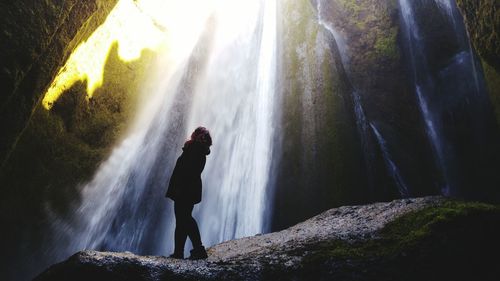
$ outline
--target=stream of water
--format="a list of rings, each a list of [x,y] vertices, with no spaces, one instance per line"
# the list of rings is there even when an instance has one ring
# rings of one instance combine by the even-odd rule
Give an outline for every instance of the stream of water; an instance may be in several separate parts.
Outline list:
[[[415,13],[415,7],[422,4],[413,1],[399,0],[401,12],[401,20],[408,50],[409,64],[415,91],[422,115],[425,122],[428,138],[433,148],[436,161],[442,175],[441,192],[446,195],[456,195],[468,187],[467,185],[479,179],[468,166],[471,161],[484,162],[482,155],[478,154],[474,156],[463,156],[465,150],[461,146],[465,143],[475,144],[488,142],[485,133],[493,130],[487,130],[463,132],[462,126],[466,122],[470,124],[488,123],[488,100],[483,81],[479,77],[483,75],[478,72],[477,62],[464,26],[463,21],[454,1],[450,0],[434,0],[435,4],[441,13],[441,17],[445,19],[443,29],[449,30],[450,40],[449,44],[456,49],[445,65],[436,71],[435,62],[431,60],[430,55],[435,47],[431,46],[427,39],[420,29],[421,21]],[[474,175],[466,179],[466,174]]]
[[[358,134],[361,141],[366,172],[367,173],[369,189],[372,193],[376,193],[373,181],[375,172],[373,166],[375,151],[369,140],[371,135],[370,127],[376,138],[386,165],[388,174],[392,177],[398,189],[400,195],[403,197],[409,196],[409,191],[396,164],[391,158],[388,146],[381,133],[371,124],[366,116],[360,93],[355,83],[353,83],[351,76],[350,61],[347,44],[342,36],[333,25],[325,20],[322,15],[322,0],[317,0],[317,11],[319,24],[329,31],[335,40],[335,43],[339,51],[343,68],[345,69],[347,78],[352,89],[351,95]]]
[[[207,14],[206,25],[199,33],[197,42],[187,47],[175,66],[158,64],[159,79],[153,91],[148,97],[149,101],[144,103],[129,133],[100,167],[91,181],[81,187],[80,197],[71,214],[63,218],[52,215],[51,242],[45,254],[52,262],[63,259],[81,249],[128,251],[140,254],[168,255],[172,250],[174,221],[171,201],[164,197],[168,180],[176,159],[180,154],[183,143],[197,126],[205,126],[210,130],[214,142],[202,178],[204,187],[202,203],[196,206],[194,213],[198,220],[203,241],[206,246],[234,238],[253,235],[264,232],[267,206],[266,193],[268,182],[272,149],[274,96],[276,65],[276,1],[239,0],[235,1],[226,1]]]
[[[50,224],[43,255],[46,259],[40,269],[64,259],[82,249],[129,251],[139,254],[168,255],[173,249],[174,218],[172,202],[164,196],[175,161],[180,154],[184,142],[196,127],[205,125],[210,131],[214,142],[202,176],[203,186],[203,200],[194,210],[205,246],[236,238],[267,232],[271,214],[271,183],[274,130],[279,126],[276,110],[279,106],[276,93],[277,75],[277,26],[277,0],[218,0],[213,10],[206,11],[198,21],[204,23],[191,29],[189,37],[177,51],[174,63],[170,58],[159,56],[150,86],[141,93],[144,100],[126,135],[101,165],[91,180],[79,187],[80,192],[70,212],[64,217],[57,215],[47,206]],[[453,27],[458,49],[443,68],[433,72],[429,63],[429,55],[423,40],[412,1],[399,0],[403,38],[407,46],[408,58],[406,62],[415,96],[425,128],[442,180],[438,184],[443,194],[453,195],[465,170],[456,164],[468,161],[457,156],[462,135],[466,145],[487,152],[488,128],[481,127],[490,116],[482,118],[483,106],[487,102],[482,75],[454,1],[438,0],[434,2]],[[317,23],[330,32],[336,43],[351,91],[352,110],[363,152],[368,185],[372,185],[377,173],[388,175],[398,189],[400,197],[410,197],[414,183],[404,176],[404,166],[398,167],[399,153],[389,131],[367,115],[364,109],[370,108],[351,78],[347,43],[335,27],[322,16],[322,0],[317,0]],[[460,119],[464,102],[474,131],[463,134],[446,120]],[[479,154],[471,163],[482,163],[483,154]],[[312,100],[308,91],[300,98]],[[307,101],[311,111],[315,109],[313,102]],[[380,164],[375,163],[375,157],[380,157]],[[367,188],[375,193],[374,186]]]

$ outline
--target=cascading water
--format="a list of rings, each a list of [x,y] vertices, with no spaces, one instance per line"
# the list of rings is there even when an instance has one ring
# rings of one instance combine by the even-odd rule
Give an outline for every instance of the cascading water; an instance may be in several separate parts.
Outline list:
[[[198,42],[189,43],[176,58],[177,64],[164,61],[159,62],[159,81],[140,110],[136,120],[129,133],[100,167],[92,180],[81,188],[80,198],[69,216],[62,218],[52,215],[52,230],[45,254],[48,264],[60,260],[81,249],[95,249],[166,255],[172,250],[174,220],[170,210],[171,205],[164,195],[169,177],[184,141],[193,129],[200,125],[210,128],[214,143],[202,176],[204,187],[203,202],[195,208],[195,216],[199,221],[203,242],[208,245],[237,237],[252,235],[265,231],[266,209],[266,188],[268,184],[272,146],[273,117],[276,58],[276,1],[266,1],[242,0],[238,1],[219,1],[214,10],[206,13],[206,27],[201,26],[198,30]]]
[[[470,71],[474,80],[475,88],[477,95],[482,91],[481,87],[481,83],[478,74],[476,63],[476,59],[473,51],[471,42],[469,38],[470,37],[467,31],[463,26],[458,9],[457,9],[455,1],[449,0],[436,0],[437,5],[446,13],[450,21],[453,26],[457,40],[461,42],[463,49],[461,56],[463,57],[465,55],[469,57],[471,70]]]
[[[399,0],[401,12],[401,21],[407,45],[407,55],[415,91],[426,127],[428,138],[433,148],[436,161],[442,175],[441,190],[443,194],[466,196],[472,194],[472,190],[479,182],[483,182],[487,190],[496,180],[489,167],[495,160],[485,151],[490,151],[492,155],[496,155],[497,145],[490,140],[497,139],[497,127],[494,125],[490,102],[485,89],[483,78],[460,15],[454,0],[435,0],[426,2],[430,9],[436,9],[441,13],[437,19],[442,21],[442,29],[450,31],[444,35],[449,36],[447,48],[451,50],[439,56],[440,62],[434,61],[432,55],[446,49],[440,47],[420,31],[424,20],[416,15],[417,8],[422,7],[422,1]],[[471,147],[479,147],[478,151],[473,154],[466,152]]]
[[[212,130],[214,137],[213,155],[209,156],[207,167],[203,175],[204,189],[204,200],[196,213],[196,217],[200,218],[200,229],[206,242],[212,244],[234,238],[251,235],[263,232],[266,218],[266,187],[268,182],[272,149],[271,141],[273,126],[273,98],[276,70],[276,1],[257,2],[238,9],[242,14],[237,15],[231,14],[221,16],[220,29],[216,34],[214,50],[210,57],[206,75],[200,83],[194,101],[188,129],[204,123]],[[242,17],[248,21],[248,26],[235,27],[231,19],[236,16]],[[223,40],[218,41],[217,36],[227,37],[227,33],[232,33],[229,41]]]
[[[170,174],[184,142],[194,128],[202,124],[211,131],[214,142],[203,175],[203,201],[194,210],[205,245],[268,231],[271,160],[274,150],[273,135],[278,104],[275,99],[276,79],[277,65],[277,0],[199,0],[192,3],[217,3],[214,7],[171,27],[180,47],[174,49],[174,53],[161,56],[151,79],[153,85],[142,93],[143,103],[127,135],[100,167],[92,180],[83,186],[71,212],[63,218],[51,212],[50,205],[46,207],[51,219],[51,227],[44,250],[42,264],[37,264],[37,271],[82,249],[130,251],[140,254],[166,255],[172,250],[174,221],[171,202],[163,197]],[[407,58],[415,100],[418,104],[428,138],[442,179],[438,180],[443,193],[454,195],[460,184],[471,186],[472,181],[483,178],[482,184],[489,182],[499,162],[492,150],[500,142],[495,128],[484,125],[495,118],[485,113],[488,103],[480,66],[477,62],[454,2],[450,0],[426,0],[430,10],[438,8],[447,22],[455,49],[434,58],[447,57],[434,66],[425,41],[427,34],[419,29],[422,19],[416,15],[415,7],[419,1],[400,0],[401,25],[407,44]],[[391,191],[377,198],[385,200],[393,196],[409,197],[419,186],[409,174],[414,158],[405,158],[407,146],[399,146],[402,138],[392,136],[399,127],[383,119],[399,115],[372,114],[381,103],[372,104],[366,87],[356,85],[350,70],[349,47],[333,24],[326,20],[326,12],[322,14],[322,0],[317,0],[317,22],[332,34],[338,53],[334,50],[333,60],[340,54],[341,65],[338,71],[342,86],[335,100],[345,100],[350,110],[340,111],[350,117],[334,121],[349,123],[353,137],[344,142],[319,142],[318,146],[343,145],[347,142],[356,143],[348,152],[361,150],[364,155],[347,167],[361,171],[354,173],[335,165],[321,167],[327,172],[338,167],[347,178],[366,173],[368,186],[355,187],[364,191],[354,195],[362,198],[366,189],[376,194],[375,185],[391,184]],[[318,100],[310,86],[324,81],[309,79],[301,70],[293,69],[294,74],[303,75],[304,89],[296,90],[301,119],[293,120],[304,127],[302,133],[313,139],[322,124],[310,114],[318,109]],[[314,193],[314,188],[328,189],[318,206],[345,191],[342,186],[333,188],[329,186],[313,187],[307,181],[307,194]],[[310,56],[301,41],[300,48],[291,50],[299,56]],[[291,25],[287,38],[295,37],[293,28],[304,28]],[[192,25],[188,34],[183,34],[183,23]],[[291,158],[294,165],[306,158]],[[492,173],[481,173],[483,168],[489,167]],[[301,138],[303,134],[290,134],[291,138]],[[290,13],[290,23],[298,16]],[[161,28],[162,20],[154,20]],[[331,153],[323,157],[335,159]],[[500,181],[491,181],[492,188]],[[196,5],[192,10],[204,10]],[[329,132],[325,138],[337,134]],[[432,173],[429,178],[440,178]],[[390,100],[393,95],[382,96]],[[325,102],[324,108],[333,105]],[[156,11],[154,18],[162,14]],[[345,204],[339,200],[334,204]]]
[[[329,31],[335,40],[335,43],[338,49],[343,67],[346,72],[346,76],[349,83],[352,88],[351,95],[353,103],[354,113],[356,121],[356,125],[361,142],[366,170],[368,179],[369,190],[373,193],[376,193],[374,185],[373,187],[374,175],[374,170],[372,166],[374,161],[374,148],[369,141],[370,137],[370,133],[369,128],[374,128],[368,120],[365,113],[360,93],[355,84],[352,80],[347,45],[343,37],[335,28],[332,24],[324,20],[322,14],[322,0],[317,0],[317,11],[319,24]],[[389,158],[388,147],[379,140],[383,137],[377,130],[376,135],[380,147],[383,152],[382,155],[386,163],[391,163],[391,165],[387,166],[387,170],[393,179],[402,197],[408,196],[408,189],[404,182],[394,161]]]
[[[433,146],[437,160],[443,172],[445,180],[444,186],[441,187],[442,192],[446,194],[449,192],[452,179],[448,171],[445,147],[448,145],[444,142],[444,138],[440,135],[442,128],[440,128],[433,113],[429,107],[429,97],[423,95],[433,91],[433,87],[428,67],[425,63],[425,55],[419,41],[421,37],[410,2],[406,0],[399,0],[401,12],[409,47],[410,67],[412,69],[413,79],[418,100],[427,128],[427,134]]]
[[[384,139],[379,131],[374,124],[370,123],[370,126],[374,133],[380,146],[387,169],[393,179],[396,183],[400,194],[403,198],[409,197],[409,191],[407,186],[398,168],[393,160],[392,160],[388,149],[386,140]]]

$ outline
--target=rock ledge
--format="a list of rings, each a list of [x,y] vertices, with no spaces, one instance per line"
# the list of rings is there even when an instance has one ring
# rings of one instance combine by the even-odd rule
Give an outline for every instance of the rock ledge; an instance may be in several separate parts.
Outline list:
[[[440,197],[424,197],[360,206],[348,206],[332,209],[283,231],[228,241],[209,248],[209,259],[200,261],[179,260],[158,256],[139,256],[128,252],[122,253],[84,251],[77,253],[64,262],[54,265],[37,277],[36,281],[59,280],[293,280],[422,280],[473,280],[494,280],[500,273],[498,268],[500,244],[497,238],[500,234],[500,207],[491,205],[456,201]]]

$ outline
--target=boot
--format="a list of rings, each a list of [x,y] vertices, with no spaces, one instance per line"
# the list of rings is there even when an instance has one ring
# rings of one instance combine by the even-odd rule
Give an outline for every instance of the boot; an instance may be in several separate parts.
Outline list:
[[[190,251],[191,255],[190,255],[189,259],[193,260],[206,259],[208,256],[206,251],[204,247],[203,246],[199,246]]]
[[[183,253],[177,253],[175,252],[168,257],[172,258],[177,259],[182,259],[184,258]]]

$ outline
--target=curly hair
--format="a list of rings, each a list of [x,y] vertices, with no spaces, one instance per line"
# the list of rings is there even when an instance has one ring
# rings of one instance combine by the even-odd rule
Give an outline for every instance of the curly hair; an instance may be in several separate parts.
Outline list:
[[[189,144],[194,142],[202,144],[208,147],[212,145],[212,139],[208,130],[204,127],[200,126],[201,127],[196,128],[192,134],[190,140],[187,141]]]

